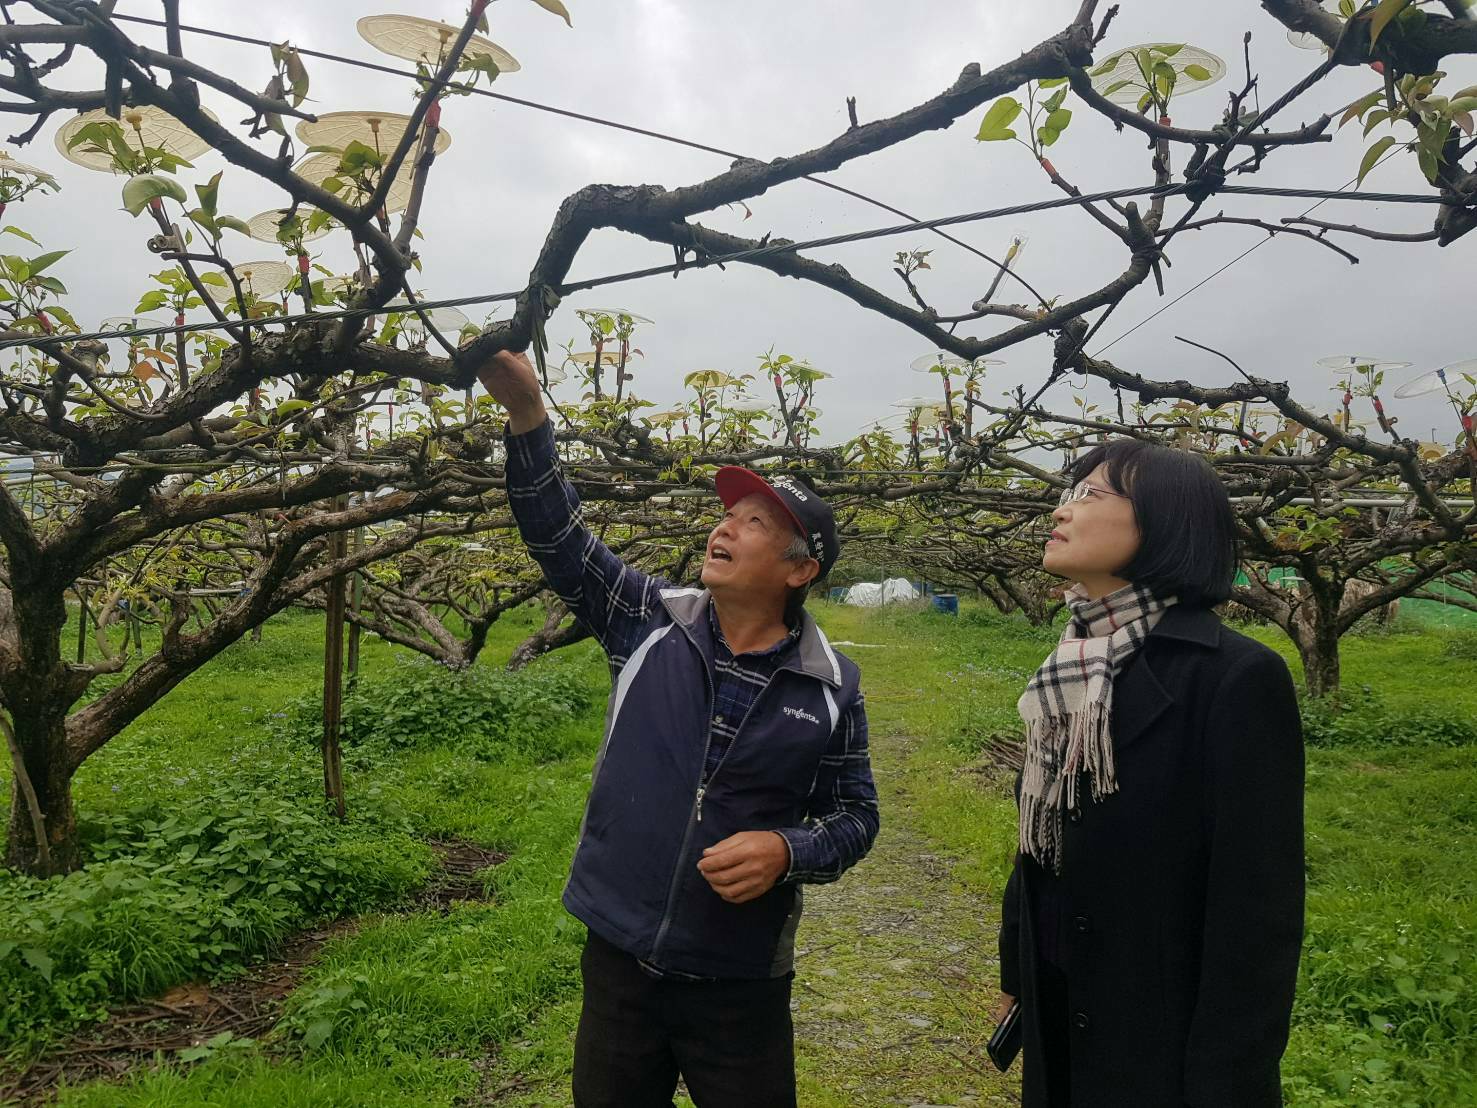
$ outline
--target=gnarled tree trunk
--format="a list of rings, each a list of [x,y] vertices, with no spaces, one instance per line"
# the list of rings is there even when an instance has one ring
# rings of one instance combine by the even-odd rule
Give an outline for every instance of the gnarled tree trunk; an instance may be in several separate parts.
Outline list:
[[[12,717],[14,778],[12,782],[5,865],[18,871],[45,877],[77,869],[81,860],[71,788],[75,768],[67,750],[64,718],[50,713],[36,718]]]
[[[574,620],[564,627],[559,626],[570,613],[562,603],[555,602],[551,604],[543,627],[525,640],[514,651],[507,665],[509,671],[516,671],[525,667],[538,657],[553,650],[579,642],[590,636],[588,628],[578,620]]]

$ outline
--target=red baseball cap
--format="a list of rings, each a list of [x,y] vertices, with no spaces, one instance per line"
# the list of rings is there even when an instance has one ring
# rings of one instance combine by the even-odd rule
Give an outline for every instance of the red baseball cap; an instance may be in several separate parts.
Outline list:
[[[824,578],[840,553],[833,510],[818,494],[791,475],[779,474],[767,479],[748,469],[736,465],[719,468],[715,476],[715,488],[725,508],[729,508],[748,495],[759,494],[779,505],[790,518],[799,534],[806,539],[811,554],[820,564],[819,578]]]

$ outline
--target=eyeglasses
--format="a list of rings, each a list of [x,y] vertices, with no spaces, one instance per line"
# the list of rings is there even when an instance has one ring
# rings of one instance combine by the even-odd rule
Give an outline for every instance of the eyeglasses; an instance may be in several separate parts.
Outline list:
[[[1098,487],[1085,482],[1081,482],[1076,485],[1064,490],[1059,500],[1059,506],[1082,501],[1089,501],[1095,498],[1105,496],[1111,496],[1123,498],[1130,498],[1126,494]]]

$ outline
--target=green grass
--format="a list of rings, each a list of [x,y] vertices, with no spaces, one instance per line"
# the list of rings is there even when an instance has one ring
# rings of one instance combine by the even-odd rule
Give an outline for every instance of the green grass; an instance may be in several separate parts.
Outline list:
[[[516,1041],[535,1015],[576,991],[579,930],[557,904],[598,737],[606,683],[604,660],[587,644],[536,664],[535,671],[562,670],[587,688],[586,707],[567,723],[545,725],[531,743],[448,742],[404,751],[349,749],[345,758],[350,824],[335,831],[334,849],[375,835],[396,853],[379,864],[388,873],[423,846],[384,836],[385,825],[400,824],[422,837],[459,835],[510,853],[510,860],[492,872],[492,903],[463,906],[452,912],[372,915],[355,934],[332,943],[290,1003],[272,1054],[252,1043],[226,1045],[195,1066],[139,1075],[122,1086],[87,1086],[63,1092],[63,1104],[446,1104],[478,1087],[480,1060],[490,1046]],[[82,769],[76,781],[77,806],[93,847],[100,832],[152,804],[196,811],[228,782],[246,797],[266,783],[291,796],[310,814],[320,809],[316,751],[279,725],[283,705],[314,694],[321,680],[321,616],[293,613],[270,622],[261,644],[238,643],[171,693]],[[495,668],[535,625],[540,612],[514,612],[495,628],[484,663]],[[403,674],[394,649],[365,638],[361,669],[365,686]],[[158,927],[132,929],[149,954],[166,948]],[[142,979],[134,993],[171,984],[167,961],[160,972]],[[33,1048],[44,1036],[0,1044],[1,1049]],[[289,922],[304,927],[312,914],[305,910]],[[72,1021],[57,1019],[53,1034],[61,1034]],[[273,934],[251,949],[270,947]]]
[[[579,929],[557,904],[599,733],[606,681],[603,659],[589,642],[535,664],[575,672],[594,694],[587,709],[532,741],[489,749],[450,742],[390,753],[350,753],[346,774],[351,818],[343,842],[389,844],[395,826],[417,836],[462,835],[511,854],[491,876],[494,899],[450,912],[371,915],[357,932],[332,942],[291,1001],[277,1038],[266,1044],[224,1044],[199,1063],[63,1091],[62,1105],[451,1105],[460,1098],[522,1104],[562,1102],[577,1011]],[[1308,791],[1309,927],[1293,1039],[1284,1068],[1290,1104],[1445,1105],[1477,1100],[1465,1074],[1477,1068],[1474,930],[1477,926],[1477,796],[1470,749],[1381,744],[1310,750]],[[967,604],[960,618],[902,610],[866,611],[819,603],[813,608],[832,638],[873,646],[840,647],[861,664],[874,735],[917,738],[885,759],[884,796],[906,796],[909,822],[950,858],[959,896],[976,898],[986,923],[995,909],[1013,851],[1015,818],[1007,781],[968,771],[981,734],[1015,729],[1013,702],[1056,636]],[[315,755],[268,726],[289,701],[313,694],[321,679],[321,616],[290,614],[269,623],[262,644],[239,643],[176,689],[83,768],[76,783],[79,813],[90,828],[114,827],[140,805],[189,809],[228,787],[248,791],[291,776],[297,787],[284,793],[311,809],[317,785]],[[1413,613],[1389,633],[1350,635],[1343,646],[1346,686],[1371,685],[1391,713],[1432,709],[1477,715],[1472,659],[1450,645],[1463,630],[1446,630]],[[824,1062],[824,1043],[802,1047],[805,1104],[848,1103]],[[484,663],[494,667],[534,625],[537,613],[520,610],[497,624]],[[398,650],[364,639],[364,680],[396,673]],[[1253,631],[1297,668],[1295,653],[1275,629]],[[827,982],[845,1003],[871,1004],[871,996],[849,996],[844,976]]]

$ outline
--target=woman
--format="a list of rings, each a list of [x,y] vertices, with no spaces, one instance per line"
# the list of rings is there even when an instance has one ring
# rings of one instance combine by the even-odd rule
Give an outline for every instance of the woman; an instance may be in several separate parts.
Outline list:
[[[1303,924],[1303,750],[1296,698],[1287,666],[1274,651],[1224,626],[1210,608],[1228,597],[1235,569],[1234,519],[1226,492],[1208,463],[1194,455],[1132,439],[1100,445],[1075,464],[1042,560],[1046,570],[1075,582],[1067,596],[1073,619],[1018,703],[1027,731],[1025,767],[1018,784],[1019,852],[1005,895],[1000,946],[1003,1013],[1017,996],[1022,1008],[1025,1107],[1254,1108],[1280,1104],[1279,1063],[1287,1038]]]

